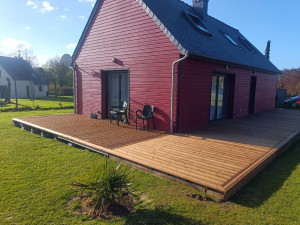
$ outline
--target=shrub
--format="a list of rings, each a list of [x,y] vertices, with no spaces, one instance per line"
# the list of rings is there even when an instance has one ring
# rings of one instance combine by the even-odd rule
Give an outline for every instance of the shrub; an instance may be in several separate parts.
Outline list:
[[[2,101],[0,101],[0,106],[4,107],[8,104],[6,102]]]
[[[37,104],[34,108],[34,110],[41,110],[42,108],[38,105]]]
[[[71,185],[73,189],[81,190],[85,192],[90,195],[91,199],[92,207],[90,214],[97,210],[100,214],[106,212],[110,206],[119,205],[126,207],[133,204],[133,198],[134,196],[131,190],[131,171],[126,165],[120,164],[116,167],[114,167],[109,159],[106,159],[104,164],[99,164],[91,167],[89,172],[84,176],[76,179],[78,180]]]

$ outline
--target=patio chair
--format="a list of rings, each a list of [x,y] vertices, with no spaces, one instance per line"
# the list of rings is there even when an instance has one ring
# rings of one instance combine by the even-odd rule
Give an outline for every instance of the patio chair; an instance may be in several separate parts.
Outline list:
[[[136,113],[136,130],[137,128],[137,123],[138,119],[143,120],[143,127],[144,125],[144,121],[147,120],[148,130],[149,132],[149,120],[152,119],[153,123],[153,130],[154,128],[154,118],[153,114],[154,110],[154,106],[146,105],[145,105],[143,109],[144,110],[137,110]],[[142,115],[139,115],[139,113],[142,113]]]
[[[118,106],[111,106],[110,109],[110,123],[112,123],[112,118],[115,114],[116,117],[118,127],[119,126],[119,122],[123,115],[124,115],[126,120],[127,124],[129,124],[127,113],[128,103],[126,101],[122,101],[120,105]]]

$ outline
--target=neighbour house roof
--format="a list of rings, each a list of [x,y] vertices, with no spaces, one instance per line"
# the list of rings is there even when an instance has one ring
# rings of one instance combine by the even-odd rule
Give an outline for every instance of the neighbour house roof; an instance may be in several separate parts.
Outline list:
[[[275,66],[256,48],[236,29],[210,16],[206,16],[205,19],[201,19],[193,7],[179,0],[137,0],[142,7],[157,24],[170,40],[170,41],[174,43],[182,54],[185,54],[188,50],[190,54],[219,61],[271,72],[277,74],[281,71]],[[97,11],[103,0],[98,0],[77,46],[73,55],[73,59],[75,59],[92,23]],[[195,18],[200,20],[200,27],[197,27],[197,21],[195,24]]]
[[[11,77],[14,80],[25,80],[33,82],[36,85],[46,85],[46,83],[37,77],[35,72],[29,64],[29,63],[22,59],[17,58],[13,58],[0,56],[0,64],[6,71]]]

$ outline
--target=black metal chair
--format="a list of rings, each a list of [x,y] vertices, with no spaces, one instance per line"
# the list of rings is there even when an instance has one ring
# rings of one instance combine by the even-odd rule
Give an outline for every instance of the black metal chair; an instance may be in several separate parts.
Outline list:
[[[144,120],[143,121],[143,127],[144,125],[144,121],[147,120],[148,130],[149,132],[149,120],[152,119],[153,123],[153,130],[154,128],[154,118],[153,114],[154,110],[154,106],[146,105],[145,105],[143,109],[144,110],[137,110],[136,113],[136,130],[137,128],[137,123],[138,119]],[[139,112],[143,114],[142,115],[138,115]]]
[[[129,124],[127,113],[128,103],[126,101],[122,101],[119,106],[111,106],[110,109],[110,123],[112,123],[112,118],[115,114],[116,118],[118,127],[119,126],[119,122],[123,115],[124,115],[126,120],[127,124]]]

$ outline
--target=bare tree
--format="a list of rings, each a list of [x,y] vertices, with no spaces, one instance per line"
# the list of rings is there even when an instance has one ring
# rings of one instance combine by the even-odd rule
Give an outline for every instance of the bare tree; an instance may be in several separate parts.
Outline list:
[[[287,94],[288,96],[292,96],[299,95],[300,93],[300,68],[296,69],[287,69],[283,70],[279,80],[278,83],[278,88],[281,89],[287,89]]]
[[[36,57],[31,49],[24,49],[22,50],[18,50],[18,58],[21,58],[28,62],[32,68],[36,67],[38,64],[37,57]]]

